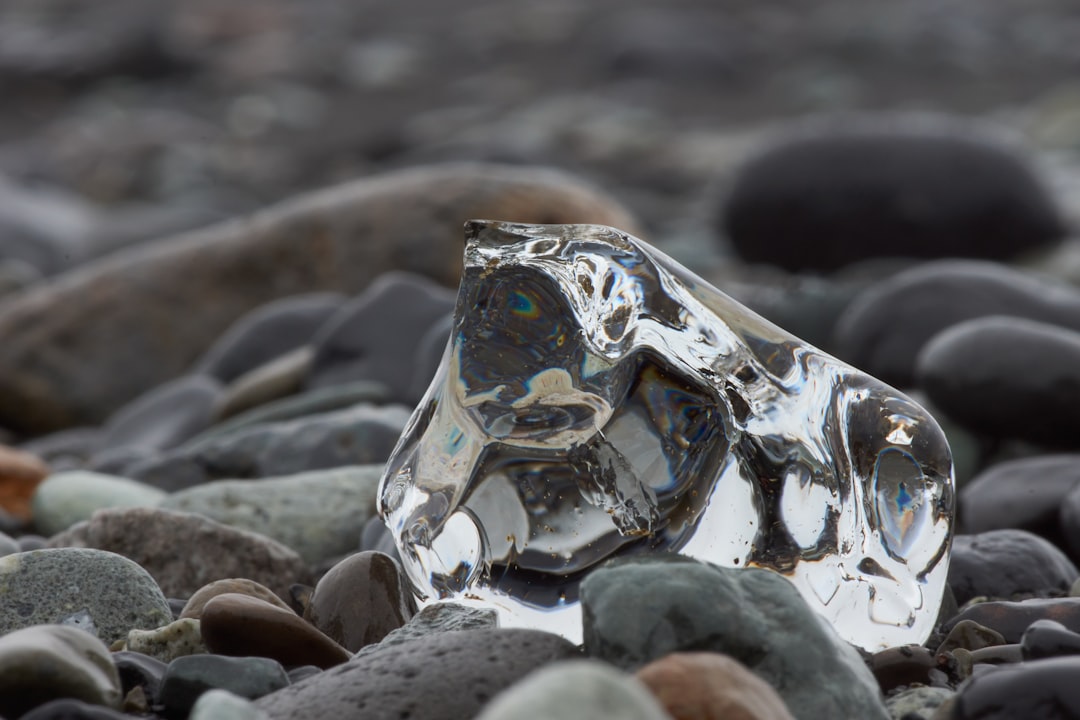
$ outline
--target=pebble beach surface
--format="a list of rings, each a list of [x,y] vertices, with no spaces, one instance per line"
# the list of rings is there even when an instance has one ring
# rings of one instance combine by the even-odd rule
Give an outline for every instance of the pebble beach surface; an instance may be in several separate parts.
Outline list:
[[[956,4],[970,32],[927,10],[874,21],[840,0],[806,21],[803,76],[757,40],[769,28],[794,46],[790,11],[716,13],[690,1],[657,16],[635,3],[613,16],[563,3],[523,16],[474,4],[467,18],[444,19],[440,43],[424,44],[387,11],[365,35],[353,10],[318,1],[304,14],[283,3],[238,3],[232,11],[169,2],[165,11],[114,0],[108,14],[85,8],[80,22],[14,4],[0,9],[0,35],[43,26],[62,44],[0,43],[0,79],[23,104],[0,122],[0,720],[67,718],[516,720],[520,718],[877,718],[943,720],[1080,716],[1080,132],[1080,104],[1065,80],[1079,68],[1053,29],[1070,19],[1051,2],[1026,15],[1007,2],[981,12]],[[611,225],[642,237],[794,335],[905,391],[934,412],[953,448],[959,509],[948,586],[934,632],[925,642],[865,654],[839,639],[780,575],[665,557],[606,565],[582,584],[583,645],[538,630],[499,628],[491,611],[451,604],[417,607],[374,503],[383,465],[442,357],[461,266],[462,224],[472,218]],[[571,37],[582,74],[560,95],[545,77],[487,62],[507,54],[513,35],[521,68]],[[722,96],[693,100],[714,82],[734,83],[741,62],[752,79],[771,69],[784,98],[734,89],[724,124],[694,117],[723,115]],[[430,87],[451,33],[471,49],[451,94]],[[893,66],[917,41],[943,70],[920,84]],[[868,34],[862,76],[844,66],[844,26]],[[985,41],[1031,61],[1024,70],[1003,68]],[[610,30],[602,51],[582,49],[601,27]],[[916,113],[922,99],[955,113]],[[814,111],[874,111],[793,119]],[[997,97],[988,76],[1012,93]]]

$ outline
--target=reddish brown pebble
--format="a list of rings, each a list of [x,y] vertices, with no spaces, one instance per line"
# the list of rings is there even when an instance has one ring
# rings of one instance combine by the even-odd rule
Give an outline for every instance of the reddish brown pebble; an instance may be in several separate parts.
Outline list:
[[[48,474],[49,470],[47,465],[35,455],[5,446],[0,445],[0,509],[22,520],[30,520],[32,516],[30,502],[36,488]]]
[[[304,615],[313,625],[352,652],[380,640],[391,631],[400,627],[412,616],[411,596],[403,582],[398,565],[390,556],[374,551],[366,551],[352,555],[338,563],[319,581],[307,603]]]
[[[270,590],[260,583],[244,578],[229,578],[214,581],[197,590],[188,600],[180,614],[180,618],[200,619],[206,603],[213,598],[225,594],[237,594],[250,596],[272,604],[291,612],[291,608]]]
[[[291,611],[247,595],[237,594],[223,594],[212,598],[205,604],[200,622],[203,639],[210,652],[230,656],[255,656],[271,658],[286,666],[313,665],[325,669],[347,662],[351,656],[345,649]]]
[[[703,653],[673,653],[653,662],[637,671],[636,676],[653,694],[674,720],[794,720],[784,702],[774,689],[740,663],[724,654]]]

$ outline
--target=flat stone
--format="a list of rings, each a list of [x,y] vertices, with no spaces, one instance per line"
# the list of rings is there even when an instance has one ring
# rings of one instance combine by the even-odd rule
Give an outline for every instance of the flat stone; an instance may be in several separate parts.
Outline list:
[[[153,629],[171,622],[171,613],[164,595],[148,572],[127,558],[100,550],[76,548],[57,548],[19,553],[0,558],[0,634],[36,625],[52,623],[77,626],[109,645],[125,637],[131,629]]]
[[[306,387],[322,387],[358,380],[373,380],[386,385],[395,399],[406,400],[413,380],[412,364],[402,362],[402,358],[414,358],[427,330],[432,324],[451,313],[454,307],[456,293],[423,277],[408,273],[390,272],[380,276],[361,294],[346,304],[319,331],[313,340],[315,354]]]
[[[843,717],[884,718],[888,716],[879,698],[877,683],[857,652],[808,607],[792,584],[774,572],[755,568],[735,569],[716,567],[674,556],[618,562],[599,568],[586,577],[581,586],[586,654],[631,671],[672,652],[705,650],[731,655],[776,689],[797,718]]]
[[[302,346],[269,360],[241,375],[225,388],[218,410],[217,419],[226,419],[268,403],[294,395],[302,389],[304,380],[311,367],[315,351],[309,346]]]
[[[262,533],[293,549],[311,566],[355,550],[365,523],[375,512],[375,498],[382,471],[382,465],[364,465],[258,480],[221,480],[182,490],[167,497],[160,504],[161,508],[195,513],[232,527]]]
[[[325,669],[347,662],[351,655],[342,647],[292,611],[247,595],[235,594],[223,594],[210,599],[205,605],[201,618],[202,635],[210,652],[232,656],[255,656],[272,658],[287,666],[312,665]]]
[[[243,578],[228,578],[211,582],[196,591],[187,601],[180,613],[181,618],[200,619],[206,603],[212,598],[224,594],[241,594],[250,596],[277,606],[284,609],[290,609],[286,603],[270,590],[259,583]]]
[[[164,383],[139,396],[112,414],[103,429],[100,451],[123,447],[138,447],[143,449],[162,450],[175,447],[211,425],[222,394],[222,383],[206,375],[187,375]]]
[[[101,431],[100,427],[74,427],[34,438],[20,445],[18,449],[37,456],[47,463],[55,473],[62,470],[81,468],[91,457],[100,445]]]
[[[283,667],[276,661],[261,657],[226,657],[219,655],[194,655],[178,658],[169,664],[161,684],[160,699],[164,716],[170,720],[186,720],[201,694],[212,689],[223,689],[242,698],[251,699],[259,698],[289,685],[289,681]]]
[[[196,371],[227,383],[279,356],[307,344],[315,333],[347,299],[342,293],[322,292],[295,295],[266,303],[240,317],[227,329],[201,357],[195,366]]]
[[[917,356],[929,340],[943,330],[964,321],[993,315],[1025,318],[1080,331],[1080,291],[1069,285],[995,263],[972,261],[943,260],[920,265],[876,284],[856,297],[837,321],[836,332],[838,356],[894,386],[907,387],[914,383]]]
[[[970,605],[946,623],[943,629],[946,633],[961,621],[970,620],[998,632],[1007,643],[1019,643],[1024,631],[1036,620],[1047,619],[1057,621],[1072,632],[1080,632],[1080,598],[1067,597],[1047,599],[1041,598],[1026,600],[1018,602],[1002,601],[986,602]]]
[[[575,717],[603,720],[668,720],[669,716],[642,683],[604,663],[592,660],[571,660],[553,664],[536,671],[498,695],[485,707],[476,720],[558,720]]]
[[[389,173],[292,199],[247,218],[142,245],[84,265],[60,281],[37,287],[8,301],[0,312],[0,424],[25,433],[42,433],[78,424],[96,424],[125,403],[145,391],[181,374],[239,317],[271,300],[307,292],[357,293],[378,275],[393,268],[418,273],[447,284],[455,283],[461,271],[460,231],[465,220],[478,217],[510,217],[522,222],[586,222],[612,225],[632,231],[636,223],[624,208],[565,173],[541,169],[477,164],[448,164]],[[183,308],[185,322],[176,323],[177,308]],[[123,366],[124,372],[100,371]]]
[[[695,720],[699,718],[723,718],[733,720],[790,720],[792,716],[783,701],[774,689],[736,660],[718,653],[696,652],[681,652],[671,654],[650,663],[637,671],[636,676],[653,694],[673,720]]]
[[[1022,656],[1024,661],[1063,656],[1080,655],[1080,634],[1071,630],[1060,623],[1047,619],[1040,619],[1030,624],[1024,631],[1019,643]]]
[[[281,596],[286,596],[291,583],[307,581],[309,571],[301,558],[292,550],[265,536],[232,528],[194,514],[154,508],[130,508],[98,511],[91,519],[49,539],[52,547],[89,547],[109,550],[134,560],[155,578],[165,594],[171,597],[189,597],[206,584],[219,579],[242,577],[261,583]]]
[[[124,643],[125,650],[139,653],[167,663],[179,657],[209,652],[201,636],[200,623],[197,619],[181,618],[161,627],[150,630],[133,630],[129,632]]]
[[[56,625],[39,625],[7,632],[0,637],[0,714],[13,719],[50,700],[69,698],[114,708],[120,708],[121,684],[107,648],[101,641],[78,629]]]
[[[518,629],[483,629],[441,633],[386,647],[365,655],[359,655],[344,664],[260,699],[255,703],[274,720],[314,720],[333,717],[363,717],[367,720],[457,720],[476,716],[493,697],[537,669],[551,663],[581,657],[577,648],[559,636],[534,630]]]
[[[956,324],[930,339],[916,358],[915,380],[937,408],[972,431],[995,438],[1018,438],[1049,447],[1072,447],[1080,430],[1080,423],[1075,410],[1080,401],[1080,332],[1058,326],[1015,317],[984,317]]]
[[[409,418],[409,409],[400,405],[377,406],[362,404],[343,410],[285,421],[252,426],[221,437],[212,438],[178,448],[158,459],[141,464],[129,470],[132,476],[163,489],[178,490],[219,479],[266,478],[345,466],[384,463]]]
[[[304,613],[304,618],[351,653],[355,653],[363,647],[380,641],[389,633],[403,626],[413,615],[415,602],[412,597],[410,586],[397,562],[388,556],[378,552],[367,551],[351,555],[335,565],[320,579],[310,597]]]
[[[55,535],[78,523],[89,519],[98,510],[110,508],[143,507],[155,507],[167,494],[159,489],[135,480],[94,472],[74,470],[51,475],[39,485],[33,499],[34,526],[43,535]]]
[[[22,520],[30,520],[32,516],[31,500],[36,489],[48,474],[49,468],[41,458],[30,452],[0,445],[0,509]]]
[[[923,258],[968,257],[1003,259],[1062,240],[1067,233],[1062,215],[1026,157],[969,120],[937,118],[935,122],[904,122],[893,115],[838,118],[801,123],[783,132],[738,170],[722,211],[723,227],[740,256],[753,262],[767,262],[793,270],[828,271],[871,256],[898,256]]]
[[[959,535],[954,538],[948,581],[960,605],[977,596],[1010,599],[1017,594],[1042,596],[1067,591],[1080,575],[1075,565],[1064,553],[1048,541],[1028,531],[1011,529],[989,531],[975,535]]]

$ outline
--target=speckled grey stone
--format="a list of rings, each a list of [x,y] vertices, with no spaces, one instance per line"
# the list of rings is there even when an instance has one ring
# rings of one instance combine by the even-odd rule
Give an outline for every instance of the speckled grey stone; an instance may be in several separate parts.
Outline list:
[[[720,568],[673,555],[612,563],[591,573],[581,584],[585,653],[630,671],[672,652],[705,650],[730,655],[774,687],[797,719],[836,717],[887,718],[876,681],[857,652],[805,603],[793,585],[778,574],[767,570]]]
[[[117,669],[113,664],[107,647],[99,640],[73,628],[54,625],[39,625],[14,631],[0,637],[0,714],[9,718],[19,717],[31,709],[54,699],[69,698],[119,709],[121,698],[121,684]]]
[[[124,649],[146,655],[167,663],[179,657],[208,652],[201,636],[199,619],[183,618],[152,630],[133,630],[128,633]]]
[[[497,628],[497,615],[493,609],[471,607],[449,602],[443,602],[426,606],[410,619],[407,624],[391,632],[377,644],[366,646],[357,653],[356,657],[368,655],[385,648],[443,632],[488,629]]]
[[[264,534],[293,549],[311,566],[357,549],[364,524],[375,512],[376,491],[383,469],[383,465],[363,465],[260,480],[226,480],[213,482],[177,492],[162,500],[162,508],[196,513],[230,526]]]
[[[166,496],[161,490],[134,480],[101,473],[85,471],[69,471],[54,474],[46,478],[36,489],[32,501],[34,523],[38,532],[46,536],[61,532],[81,521],[87,520],[99,509],[115,507],[154,507]]]
[[[168,603],[158,586],[146,570],[125,557],[101,550],[76,548],[40,549],[0,558],[0,633],[45,623],[73,624],[95,635],[108,645],[125,637],[132,628],[151,629],[169,623],[172,618]]]
[[[947,700],[955,695],[954,691],[944,688],[923,686],[910,688],[887,698],[885,704],[893,720],[932,720],[939,706]]]
[[[588,718],[592,720],[670,720],[670,717],[644,685],[633,677],[620,672],[609,665],[595,660],[577,660],[552,664],[537,671],[501,693],[485,707],[476,720],[565,720],[569,718]]]
[[[498,693],[517,682],[534,670],[551,663],[580,657],[579,649],[561,637],[540,631],[514,628],[450,632],[421,638],[364,655],[258,700],[256,705],[266,711],[272,720],[322,720],[326,718],[362,717],[366,720],[459,720],[473,717]]]

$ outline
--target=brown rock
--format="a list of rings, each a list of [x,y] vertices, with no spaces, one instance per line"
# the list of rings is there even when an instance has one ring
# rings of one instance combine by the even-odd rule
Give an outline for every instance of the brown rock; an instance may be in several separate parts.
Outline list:
[[[24,521],[31,519],[30,501],[38,484],[49,474],[48,466],[38,457],[29,453],[0,445],[0,509]]]
[[[636,232],[632,216],[615,202],[572,177],[556,171],[480,164],[448,164],[394,172],[300,197],[242,219],[146,245],[85,265],[0,306],[0,425],[28,433],[41,433],[81,423],[97,424],[118,407],[148,389],[183,373],[236,318],[269,300],[314,291],[358,292],[378,274],[393,269],[416,272],[455,286],[461,270],[463,223],[471,217],[540,223],[601,223]]]
[[[350,556],[338,563],[321,578],[306,603],[304,617],[316,627],[352,653],[367,645],[378,642],[390,632],[404,625],[412,616],[414,609],[411,593],[403,580],[398,564],[390,556],[374,551],[365,551]]]
[[[286,666],[313,665],[325,669],[347,662],[351,656],[345,649],[290,610],[247,595],[228,593],[211,598],[205,605],[200,622],[204,642],[212,653],[234,656],[255,656],[271,658]]]
[[[212,582],[197,590],[188,600],[180,614],[181,619],[186,618],[199,619],[207,602],[218,595],[227,594],[243,594],[267,602],[292,612],[291,608],[281,599],[270,590],[259,583],[243,578],[227,578]]]
[[[720,653],[672,653],[641,668],[635,675],[658,699],[674,720],[794,720],[784,702],[774,689],[736,660]]]
[[[98,511],[87,521],[81,522],[48,540],[49,547],[88,547],[111,551],[129,558],[144,568],[158,583],[168,597],[189,597],[205,585],[215,580],[240,577],[247,578],[264,585],[281,596],[287,594],[290,584],[309,579],[309,571],[302,559],[292,550],[262,535],[229,527],[196,514],[146,507],[140,508],[115,508]]]

